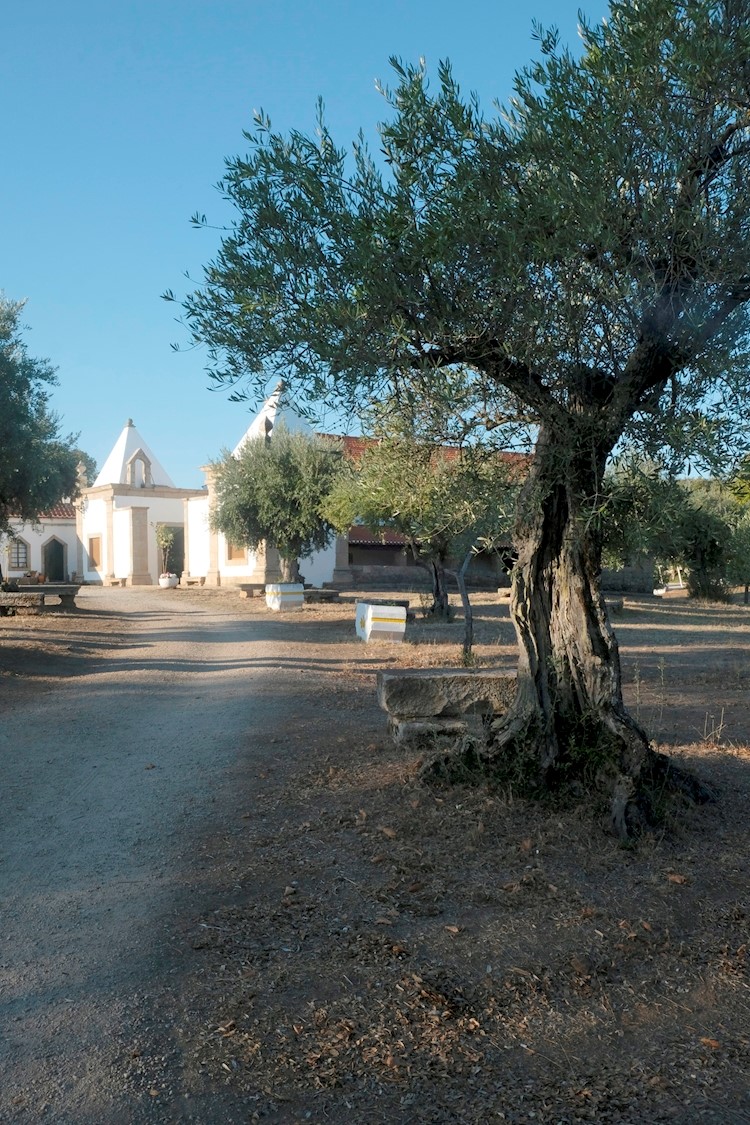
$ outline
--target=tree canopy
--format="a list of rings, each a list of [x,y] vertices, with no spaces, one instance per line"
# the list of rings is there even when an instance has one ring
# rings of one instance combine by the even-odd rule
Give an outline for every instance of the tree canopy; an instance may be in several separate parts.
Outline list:
[[[41,512],[64,497],[77,495],[77,465],[82,455],[74,446],[76,437],[61,437],[59,419],[50,407],[50,388],[58,382],[49,361],[31,358],[23,338],[20,317],[24,303],[10,301],[0,294],[0,533],[8,531],[11,516],[32,521]]]
[[[377,435],[357,459],[345,463],[322,507],[330,521],[342,532],[358,521],[375,533],[388,529],[402,534],[416,559],[430,571],[433,585],[433,614],[447,617],[448,605],[444,571],[451,558],[457,567],[474,546],[492,543],[504,534],[506,546],[510,540],[515,488],[507,462],[495,451],[482,446],[447,447],[436,444],[402,426]]]
[[[301,433],[292,433],[280,422],[274,429],[272,438],[261,437],[247,441],[236,455],[227,453],[221,461],[214,463],[215,504],[211,516],[212,525],[236,545],[257,549],[263,542],[279,551],[285,579],[291,579],[298,559],[307,557],[329,545],[335,530],[321,513],[321,505],[339,468],[341,452],[336,443]]]
[[[608,458],[625,438],[653,456],[673,448],[715,463],[738,451],[747,392],[747,335],[750,289],[750,21],[744,0],[612,0],[606,22],[580,24],[581,54],[562,47],[557,32],[538,28],[539,58],[517,73],[511,103],[487,117],[474,97],[463,96],[447,62],[439,65],[434,89],[424,67],[393,61],[395,86],[383,89],[389,116],[380,129],[377,157],[360,136],[350,155],[334,143],[321,114],[316,135],[275,133],[262,113],[246,136],[249,154],[228,160],[220,188],[237,216],[199,288],[182,300],[186,321],[195,339],[208,343],[213,378],[237,391],[281,373],[294,392],[346,402],[405,385],[413,395],[449,393],[453,371],[470,373],[461,407],[494,429],[533,425],[535,457],[517,509],[512,610],[519,644],[518,697],[482,757],[489,764],[527,761],[513,776],[535,776],[545,787],[583,768],[576,749],[586,741],[586,770],[612,789],[612,823],[624,835],[653,813],[649,785],[669,769],[623,706],[617,648],[598,585],[602,543],[596,520]]]

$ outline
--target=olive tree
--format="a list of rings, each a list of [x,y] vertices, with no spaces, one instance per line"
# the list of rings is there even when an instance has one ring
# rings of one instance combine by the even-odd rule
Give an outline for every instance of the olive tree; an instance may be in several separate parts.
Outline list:
[[[50,408],[50,389],[57,381],[54,370],[47,361],[31,357],[25,344],[20,318],[24,303],[10,301],[0,293],[0,534],[9,534],[11,517],[32,521],[44,510],[64,497],[74,497],[78,491],[77,464],[83,455],[74,446],[76,438],[61,436],[59,419]]]
[[[444,620],[450,616],[446,574],[453,574],[458,583],[468,624],[471,620],[471,608],[466,595],[465,574],[472,556],[502,538],[508,545],[514,496],[513,461],[509,463],[495,451],[478,446],[448,447],[433,443],[403,426],[397,431],[374,438],[358,458],[347,462],[324,503],[324,512],[340,531],[346,531],[352,523],[361,522],[376,534],[389,529],[402,534],[416,562],[429,572],[432,588],[431,616]],[[470,632],[464,646],[467,653],[471,648]]]
[[[609,16],[598,27],[581,20],[581,53],[564,49],[556,32],[537,28],[540,56],[517,74],[510,104],[489,115],[461,92],[447,63],[431,88],[425,68],[393,61],[395,76],[375,155],[360,137],[350,153],[335,144],[321,115],[315,135],[276,133],[262,113],[246,136],[248,153],[228,160],[220,187],[236,215],[198,289],[181,299],[192,337],[208,344],[212,378],[235,389],[281,374],[296,393],[348,403],[406,377],[413,391],[439,388],[447,373],[459,367],[472,373],[476,416],[496,428],[519,422],[533,426],[534,459],[516,511],[512,609],[519,647],[517,696],[486,753],[487,766],[514,763],[515,773],[546,787],[582,772],[610,792],[613,825],[625,836],[652,814],[650,793],[667,779],[690,783],[653,750],[646,733],[623,705],[618,649],[598,585],[602,544],[596,516],[607,461],[624,438],[652,451],[673,443],[706,456],[716,452],[747,393],[746,342],[750,288],[750,26],[744,0],[611,0]]]
[[[215,501],[211,514],[211,525],[235,544],[256,549],[263,543],[278,550],[284,582],[298,578],[298,560],[326,547],[335,534],[333,526],[322,515],[321,506],[339,469],[341,452],[336,443],[302,433],[291,432],[281,423],[274,428],[272,438],[260,437],[246,441],[238,453],[226,453],[223,459],[213,464]]]

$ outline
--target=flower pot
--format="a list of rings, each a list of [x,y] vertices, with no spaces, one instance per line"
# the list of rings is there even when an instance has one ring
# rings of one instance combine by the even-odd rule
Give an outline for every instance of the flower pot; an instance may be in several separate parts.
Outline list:
[[[177,587],[179,580],[178,576],[173,574],[166,575],[159,576],[159,586],[163,588],[173,588]]]

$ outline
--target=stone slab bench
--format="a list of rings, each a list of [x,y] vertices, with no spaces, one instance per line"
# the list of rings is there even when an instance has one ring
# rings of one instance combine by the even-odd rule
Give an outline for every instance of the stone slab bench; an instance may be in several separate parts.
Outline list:
[[[397,671],[380,671],[377,678],[377,696],[379,705],[388,713],[390,732],[396,745],[409,749],[433,749],[454,744],[457,739],[468,733],[481,734],[506,712],[515,698],[516,676],[493,671],[469,671],[461,669],[405,669]]]
[[[41,614],[44,610],[44,594],[39,593],[5,592],[0,590],[0,616],[4,616]]]
[[[304,599],[305,603],[325,603],[336,602],[340,600],[340,590],[329,588],[306,588],[304,590]]]
[[[66,583],[48,583],[27,586],[22,583],[17,584],[19,591],[28,594],[41,594],[43,598],[52,597],[59,597],[61,606],[70,609],[75,608],[75,599],[80,589],[80,584]]]
[[[180,585],[187,587],[199,586],[202,587],[205,583],[205,576],[183,576],[180,581]]]
[[[244,599],[258,597],[265,597],[265,590],[266,584],[264,583],[245,583],[239,584],[239,589],[240,597]]]

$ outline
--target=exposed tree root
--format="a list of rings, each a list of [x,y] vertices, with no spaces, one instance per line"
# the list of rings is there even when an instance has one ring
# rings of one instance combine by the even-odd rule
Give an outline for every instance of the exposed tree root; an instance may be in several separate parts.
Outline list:
[[[652,749],[645,735],[626,712],[610,713],[593,723],[590,719],[575,732],[568,731],[564,743],[559,734],[542,729],[538,715],[523,715],[514,709],[481,737],[466,735],[452,750],[442,752],[424,763],[419,776],[428,783],[449,784],[475,784],[484,781],[502,785],[518,795],[536,797],[580,798],[583,794],[595,797],[598,805],[608,807],[607,821],[612,832],[625,842],[664,822],[675,807],[716,801],[717,793],[690,772],[675,764],[665,755]]]

